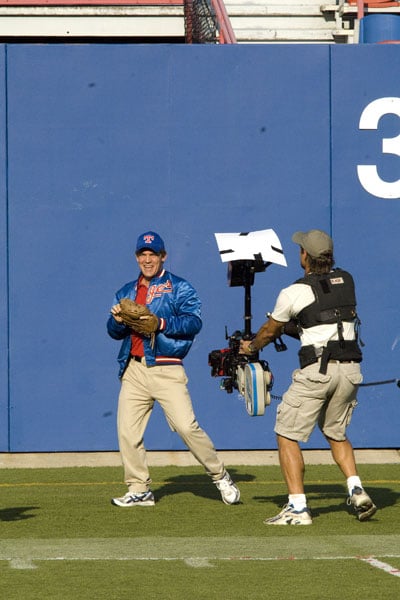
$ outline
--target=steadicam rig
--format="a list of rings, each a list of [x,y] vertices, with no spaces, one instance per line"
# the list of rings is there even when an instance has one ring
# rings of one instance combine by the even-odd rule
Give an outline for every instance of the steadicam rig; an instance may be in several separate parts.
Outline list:
[[[236,331],[230,336],[225,327],[225,336],[228,341],[228,347],[211,351],[208,357],[208,362],[211,367],[211,376],[216,377],[222,377],[220,388],[231,394],[235,388],[244,398],[247,412],[250,416],[259,416],[265,414],[265,407],[269,405],[271,400],[270,392],[273,385],[273,376],[267,361],[259,359],[259,352],[248,355],[240,354],[240,340],[252,340],[255,336],[251,330],[251,288],[254,283],[256,273],[265,271],[272,262],[287,265],[278,238],[272,230],[267,230],[260,232],[233,234],[215,234],[218,242],[222,259],[227,263],[226,256],[235,256],[239,258],[228,262],[228,283],[229,287],[244,286],[244,329]],[[276,341],[275,348],[279,351],[287,349],[281,340]],[[261,249],[257,252],[254,251],[256,247]],[[266,255],[272,260],[265,260]]]
[[[266,270],[267,266],[260,257],[253,261],[236,261],[229,263],[228,272],[229,286],[243,285],[245,289],[245,304],[244,327],[243,331],[238,330],[229,336],[226,328],[225,336],[228,341],[228,348],[214,350],[209,353],[208,361],[211,368],[211,376],[216,377],[222,377],[220,388],[231,394],[235,388],[244,397],[247,412],[251,416],[264,415],[265,407],[270,404],[270,393],[273,383],[273,377],[267,361],[259,360],[258,351],[251,355],[240,354],[240,341],[255,338],[251,331],[251,287],[254,282],[254,273]]]

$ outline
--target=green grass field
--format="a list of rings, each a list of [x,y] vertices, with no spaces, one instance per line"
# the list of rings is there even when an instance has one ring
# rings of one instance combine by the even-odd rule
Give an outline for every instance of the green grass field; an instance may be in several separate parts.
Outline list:
[[[262,524],[264,519],[277,513],[286,500],[286,490],[278,467],[230,466],[229,471],[240,486],[242,497],[241,505],[224,506],[218,492],[200,467],[160,467],[151,469],[156,503],[154,507],[117,508],[110,504],[110,497],[125,493],[125,486],[121,484],[122,470],[116,468],[0,469],[0,597],[5,600],[85,600],[90,599],[191,600],[216,599],[239,600],[351,600],[398,600],[400,596],[400,471],[398,465],[360,465],[360,475],[379,509],[372,521],[360,523],[345,504],[346,492],[343,480],[336,466],[307,466],[306,490],[314,519],[312,527],[268,527]]]

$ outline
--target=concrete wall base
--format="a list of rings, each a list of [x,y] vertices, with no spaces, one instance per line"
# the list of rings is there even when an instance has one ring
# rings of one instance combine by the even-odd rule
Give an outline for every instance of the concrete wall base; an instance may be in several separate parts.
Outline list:
[[[119,452],[68,452],[66,453],[0,453],[0,468],[51,468],[74,467],[121,467],[121,462]],[[236,451],[220,451],[219,454],[226,465],[279,465],[278,454],[276,450],[238,450]],[[149,466],[195,466],[199,464],[189,451],[148,451],[148,460]],[[356,460],[358,464],[395,464],[400,462],[400,449],[360,449],[355,451]],[[306,464],[334,464],[329,450],[303,450],[304,459]]]

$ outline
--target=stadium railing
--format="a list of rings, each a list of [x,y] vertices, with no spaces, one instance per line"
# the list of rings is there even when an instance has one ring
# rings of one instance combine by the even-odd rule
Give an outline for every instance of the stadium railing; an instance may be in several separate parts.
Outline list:
[[[231,44],[237,43],[236,38],[227,13],[223,0],[184,0],[184,9],[185,25],[186,43],[192,44],[195,43],[208,43]]]
[[[72,6],[76,7],[105,6],[182,6],[184,10],[185,30],[185,43],[208,43],[231,44],[237,43],[235,35],[223,0],[0,0],[0,7],[15,6],[34,6],[38,7],[53,6]]]

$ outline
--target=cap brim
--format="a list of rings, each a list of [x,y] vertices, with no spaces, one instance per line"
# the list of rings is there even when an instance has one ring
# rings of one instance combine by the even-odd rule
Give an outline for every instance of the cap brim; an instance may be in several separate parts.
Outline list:
[[[304,232],[295,232],[292,236],[292,241],[297,244],[302,245],[304,238]]]
[[[153,248],[150,248],[146,246],[134,250],[136,254],[141,252],[144,251],[148,251],[153,252],[153,253],[158,255],[162,253],[164,251],[163,249],[157,250]]]

